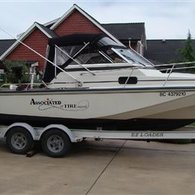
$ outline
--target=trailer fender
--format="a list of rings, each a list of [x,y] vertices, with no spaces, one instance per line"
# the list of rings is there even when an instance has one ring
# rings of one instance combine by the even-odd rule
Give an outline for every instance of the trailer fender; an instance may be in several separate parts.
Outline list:
[[[76,138],[74,134],[70,129],[63,125],[59,124],[53,124],[49,125],[43,129],[43,130],[40,135],[40,140],[42,136],[45,132],[50,130],[51,129],[58,129],[62,131],[67,134],[71,141],[72,142],[77,142]]]
[[[34,141],[35,139],[36,141],[37,134],[36,136],[36,132],[33,127],[26,123],[14,123],[10,125],[7,129],[4,135],[4,137],[6,137],[8,132],[16,127],[21,127],[27,130],[31,135]]]

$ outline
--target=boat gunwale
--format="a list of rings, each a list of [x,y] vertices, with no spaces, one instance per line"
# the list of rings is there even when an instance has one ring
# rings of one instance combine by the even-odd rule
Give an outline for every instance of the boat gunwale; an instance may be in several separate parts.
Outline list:
[[[40,89],[33,89],[17,91],[18,90],[4,90],[6,89],[0,90],[0,95],[13,94],[30,94],[39,93],[43,94],[62,93],[69,94],[94,93],[94,94],[99,93],[143,93],[157,92],[168,91],[191,91],[195,91],[195,86],[169,86],[153,87],[144,86],[140,87],[121,87],[95,88],[71,88],[51,89],[46,89],[48,88]]]

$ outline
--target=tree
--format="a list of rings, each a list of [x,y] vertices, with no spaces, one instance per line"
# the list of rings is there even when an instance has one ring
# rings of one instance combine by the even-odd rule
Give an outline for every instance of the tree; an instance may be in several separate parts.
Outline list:
[[[4,62],[5,72],[5,82],[8,83],[24,83],[29,82],[29,77],[28,72],[29,72],[28,68],[29,69],[25,63],[26,62],[18,62],[6,61]]]
[[[184,46],[181,50],[180,48],[180,53],[183,59],[181,60],[188,61],[194,61],[195,59],[195,55],[194,50],[192,44],[191,34],[189,30],[188,35],[188,36]]]
[[[192,45],[192,40],[190,30],[188,33],[188,36],[186,40],[183,48],[179,49],[179,51],[181,58],[180,62],[191,62],[195,61],[195,51]],[[188,69],[187,72],[195,73],[193,72],[195,72],[195,68],[191,69]],[[193,66],[194,68],[195,64],[190,64],[187,66]]]

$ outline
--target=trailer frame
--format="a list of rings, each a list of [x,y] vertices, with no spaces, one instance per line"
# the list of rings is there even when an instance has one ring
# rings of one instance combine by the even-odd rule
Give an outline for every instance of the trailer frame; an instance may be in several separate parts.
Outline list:
[[[174,130],[170,131],[165,131],[135,130],[126,131],[107,130],[103,130],[100,126],[95,130],[71,129],[61,124],[51,124],[45,127],[34,127],[26,123],[18,122],[12,124],[8,126],[0,126],[0,139],[5,139],[8,146],[11,151],[18,154],[23,154],[27,152],[35,146],[32,143],[39,141],[41,142],[43,150],[48,156],[55,157],[61,157],[67,154],[70,149],[71,143],[79,142],[85,139],[93,139],[95,140],[108,139],[137,140],[144,140],[148,141],[157,140],[166,140],[175,139],[173,140],[182,139],[195,139],[195,127],[189,126]]]

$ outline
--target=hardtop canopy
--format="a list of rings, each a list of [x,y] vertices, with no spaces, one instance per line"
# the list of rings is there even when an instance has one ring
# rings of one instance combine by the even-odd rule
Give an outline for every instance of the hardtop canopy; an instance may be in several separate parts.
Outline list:
[[[78,45],[89,42],[91,43],[95,43],[103,37],[106,35],[103,34],[71,34],[73,35],[69,35],[61,37],[53,38],[49,39],[49,44],[50,46],[54,46],[56,45],[60,47],[65,46]]]
[[[89,42],[90,47],[99,46],[97,47],[105,46],[99,42],[102,38],[107,37],[106,35],[100,33],[98,34],[73,34],[61,37],[53,38],[49,39],[48,44],[48,56],[47,54],[48,61],[46,62],[46,66],[44,72],[43,81],[45,82],[49,82],[53,79],[55,75],[54,74],[56,71],[57,75],[60,71],[59,69],[55,70],[56,68],[49,62],[50,61],[53,62],[54,60],[55,52],[55,48],[56,46],[61,47],[71,46],[88,44]],[[122,46],[110,39],[109,38],[111,45],[115,45]],[[64,67],[62,66],[61,66],[62,68]],[[98,42],[98,46],[97,44]],[[70,60],[71,62],[71,59]]]

